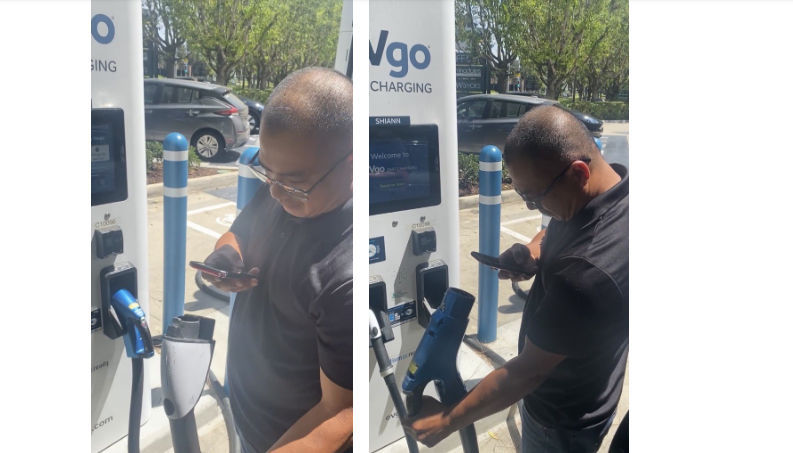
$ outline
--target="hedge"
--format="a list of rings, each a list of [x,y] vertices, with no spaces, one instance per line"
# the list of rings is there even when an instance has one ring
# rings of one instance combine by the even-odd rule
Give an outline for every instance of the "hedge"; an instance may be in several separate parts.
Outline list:
[[[459,189],[467,189],[479,185],[479,155],[477,154],[458,153],[459,181]],[[512,183],[512,181],[505,166],[502,169],[502,184],[507,184]]]
[[[263,104],[265,104],[272,90],[271,89],[261,90],[259,89],[243,88],[236,87],[232,90],[237,94],[252,99]]]
[[[629,120],[629,103],[615,101],[609,102],[595,102],[579,101],[573,102],[568,98],[563,98],[560,102],[565,106],[573,110],[588,114],[602,120]]]
[[[153,169],[154,163],[161,162],[163,158],[163,147],[162,143],[153,141],[146,141],[146,165],[147,169]],[[194,147],[190,146],[188,152],[188,168],[195,168],[200,166],[201,161]]]

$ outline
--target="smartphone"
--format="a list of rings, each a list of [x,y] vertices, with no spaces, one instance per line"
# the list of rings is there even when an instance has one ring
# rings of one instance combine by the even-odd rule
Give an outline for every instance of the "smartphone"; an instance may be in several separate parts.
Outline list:
[[[471,256],[478,261],[484,265],[516,274],[521,275],[527,275],[527,271],[516,267],[512,267],[501,263],[498,257],[491,256],[482,254],[477,252],[471,252]]]
[[[234,272],[217,269],[207,265],[204,263],[196,261],[190,261],[190,266],[195,269],[212,276],[223,279],[241,279],[256,278],[256,276],[250,274],[239,272]]]

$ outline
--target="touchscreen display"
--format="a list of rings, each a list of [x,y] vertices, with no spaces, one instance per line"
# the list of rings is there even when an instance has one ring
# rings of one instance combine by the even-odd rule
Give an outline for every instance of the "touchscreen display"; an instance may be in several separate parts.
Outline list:
[[[124,201],[128,197],[125,127],[123,109],[92,109],[91,126],[91,205],[95,206]]]
[[[399,201],[427,197],[430,193],[430,170],[429,148],[426,141],[415,140],[407,142],[397,139],[371,140],[369,148],[370,155],[369,159],[370,165],[369,176],[370,186],[369,195],[370,205],[384,202]]]
[[[440,165],[438,141],[438,128],[434,125],[412,125],[405,127],[379,126],[370,126],[369,155],[369,216],[439,205],[441,201],[440,186]]]
[[[113,138],[111,133],[99,130],[92,130],[91,143],[91,180],[92,194],[111,191],[115,190],[115,168],[113,160],[111,156],[111,146],[113,146]]]

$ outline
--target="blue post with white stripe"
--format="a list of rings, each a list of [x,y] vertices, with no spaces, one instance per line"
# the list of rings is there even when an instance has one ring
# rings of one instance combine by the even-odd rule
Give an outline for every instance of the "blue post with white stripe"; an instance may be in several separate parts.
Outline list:
[[[498,256],[500,248],[501,182],[502,184],[502,152],[496,147],[491,145],[483,148],[480,153],[479,164],[479,253],[492,256]],[[478,339],[485,344],[495,341],[497,337],[498,279],[496,270],[479,263]]]
[[[178,133],[170,133],[163,142],[164,206],[164,290],[163,331],[163,335],[174,318],[184,315],[185,277],[187,209],[188,141],[184,136]]]
[[[248,164],[256,159],[260,148],[258,147],[249,147],[241,155],[239,161],[238,181],[237,192],[237,216],[241,212],[244,207],[249,203],[261,186],[262,182],[253,173]],[[230,320],[233,309],[236,293],[230,293],[229,318]],[[224,386],[227,393],[229,392],[229,381],[225,378]]]

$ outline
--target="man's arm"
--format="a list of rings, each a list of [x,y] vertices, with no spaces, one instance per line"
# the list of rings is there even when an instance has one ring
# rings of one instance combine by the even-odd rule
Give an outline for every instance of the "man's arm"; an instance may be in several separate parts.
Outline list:
[[[353,392],[334,384],[320,369],[320,379],[322,391],[322,397],[319,403],[300,418],[273,446],[268,452],[275,453],[310,453],[314,452],[321,453],[341,452],[352,446],[353,420]]]
[[[507,362],[504,366],[490,373],[462,400],[454,406],[448,407],[433,399],[425,397],[423,411],[416,417],[405,420],[403,424],[415,433],[415,437],[425,445],[432,447],[449,435],[481,419],[505,409],[536,389],[565,357],[544,351],[535,346],[527,337],[524,348],[520,355]]]
[[[221,236],[216,243],[214,250],[216,250],[225,245],[229,245],[235,250],[239,253],[240,257],[242,257],[242,247],[239,239],[232,231],[228,231]]]

